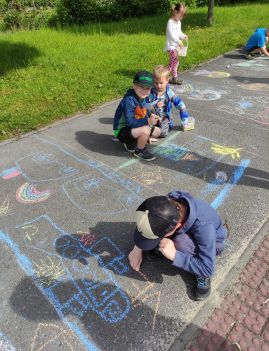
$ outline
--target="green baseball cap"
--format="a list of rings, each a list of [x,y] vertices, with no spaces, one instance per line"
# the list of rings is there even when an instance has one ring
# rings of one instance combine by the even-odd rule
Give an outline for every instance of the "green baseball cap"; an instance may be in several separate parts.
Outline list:
[[[140,71],[136,73],[134,78],[133,83],[139,85],[150,88],[153,86],[153,76],[150,72],[146,71]]]

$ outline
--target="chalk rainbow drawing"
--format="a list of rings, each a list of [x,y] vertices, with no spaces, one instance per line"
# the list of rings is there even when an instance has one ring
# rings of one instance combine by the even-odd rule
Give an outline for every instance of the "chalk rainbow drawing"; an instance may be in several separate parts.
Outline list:
[[[196,76],[205,76],[211,78],[225,78],[230,76],[230,73],[222,71],[210,71],[206,70],[202,69],[204,70],[198,70],[193,72],[193,75]]]
[[[241,148],[236,148],[223,146],[218,144],[212,143],[211,148],[211,150],[215,153],[221,155],[223,155],[227,156],[228,155],[232,157],[232,159],[239,158],[240,158],[240,153],[239,151],[243,149]]]
[[[31,183],[26,182],[19,187],[16,192],[16,197],[17,201],[25,204],[36,203],[42,202],[47,200],[50,196],[51,194],[50,190],[46,190],[40,191],[37,190],[34,184],[29,184]]]
[[[0,217],[6,216],[10,211],[9,203],[9,199],[8,196],[7,196],[0,207]]]
[[[8,180],[18,176],[21,174],[21,171],[19,167],[14,167],[7,169],[3,171],[0,175],[3,179]]]

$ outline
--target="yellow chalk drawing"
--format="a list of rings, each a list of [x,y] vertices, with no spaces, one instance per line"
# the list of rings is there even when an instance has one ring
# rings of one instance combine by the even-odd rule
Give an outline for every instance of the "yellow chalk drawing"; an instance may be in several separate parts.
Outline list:
[[[26,226],[22,226],[22,228],[25,232],[25,236],[28,241],[31,241],[34,236],[38,233],[38,228],[36,226],[32,225],[24,225]]]
[[[59,338],[60,338],[61,343],[64,344],[64,350],[69,351],[74,351],[74,349],[71,344],[70,341],[72,340],[66,340],[71,338],[70,337],[69,333],[62,328],[54,324],[39,323],[37,329],[33,338],[31,342],[30,349],[30,351],[45,351],[50,349],[50,348],[49,344],[53,344],[52,343]],[[52,336],[44,343],[43,337],[45,329],[48,329],[46,334],[50,335],[54,332],[56,335],[52,337]]]
[[[154,331],[156,320],[157,314],[159,309],[161,292],[159,290],[155,292],[152,292],[148,293],[148,290],[153,289],[156,284],[152,282],[150,282],[146,276],[146,275],[141,272],[137,272],[140,274],[147,284],[145,288],[143,289],[142,289],[133,282],[132,283],[133,287],[137,293],[136,296],[132,296],[132,295],[129,290],[126,292],[130,295],[132,304],[133,304],[133,308],[135,308],[143,304],[147,300],[155,302],[156,301],[154,312],[154,314],[152,324],[152,332]]]
[[[34,262],[35,269],[34,267],[34,269],[35,273],[42,283],[46,285],[50,285],[51,284],[56,280],[65,275],[65,273],[64,269],[60,266],[60,261],[58,264],[52,260],[51,256],[47,256],[47,263],[42,260],[39,261],[39,263]]]
[[[228,155],[232,157],[233,159],[238,158],[240,158],[240,153],[239,151],[243,149],[241,148],[236,148],[228,147],[220,145],[213,143],[211,147],[211,150],[215,153],[221,155]]]
[[[6,199],[5,199],[0,207],[0,217],[2,216],[6,216],[10,211],[9,204],[9,200],[7,195]]]

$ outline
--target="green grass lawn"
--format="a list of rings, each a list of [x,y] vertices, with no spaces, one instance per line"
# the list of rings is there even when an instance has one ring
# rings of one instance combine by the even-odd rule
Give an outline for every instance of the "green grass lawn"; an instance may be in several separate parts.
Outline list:
[[[168,15],[162,15],[148,18],[130,19],[121,22],[55,29],[44,29],[36,31],[0,32],[0,140],[32,130],[81,111],[88,111],[100,104],[123,95],[125,91],[132,83],[132,77],[137,70],[143,69],[152,70],[155,65],[168,63],[167,55],[163,50],[165,39],[165,31]],[[215,21],[213,27],[207,27],[206,22],[207,8],[190,10],[187,17],[183,20],[182,27],[189,37],[189,47],[188,56],[181,61],[181,70],[188,69],[208,59],[244,45],[248,37],[256,27],[268,25],[269,7],[266,3],[231,7],[215,8]]]

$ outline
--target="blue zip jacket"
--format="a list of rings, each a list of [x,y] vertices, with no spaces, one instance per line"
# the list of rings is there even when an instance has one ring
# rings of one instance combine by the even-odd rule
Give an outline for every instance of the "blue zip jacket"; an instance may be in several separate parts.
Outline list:
[[[216,261],[216,243],[218,243],[218,247],[223,249],[224,241],[227,236],[226,228],[224,228],[222,220],[217,212],[207,203],[201,200],[193,198],[193,196],[187,192],[173,191],[168,194],[168,197],[173,199],[176,201],[183,199],[189,204],[189,214],[182,228],[178,229],[174,234],[180,234],[185,233],[189,235],[195,244],[197,252],[194,256],[178,251],[176,253],[173,263],[173,265],[184,270],[199,276],[207,277],[211,277],[215,271]]]
[[[186,117],[187,119],[188,115],[185,104],[184,103],[179,96],[176,95],[169,85],[168,86],[167,84],[165,93],[161,96],[158,96],[158,92],[157,92],[155,87],[152,87],[150,95],[146,98],[147,101],[150,105],[152,109],[152,112],[163,118],[167,118],[168,119],[170,128],[173,128],[172,109],[172,105],[174,105],[176,109],[180,111],[180,118],[183,113],[187,113]]]
[[[116,136],[118,136],[119,131],[124,127],[133,128],[137,128],[148,124],[148,118],[151,113],[148,105],[145,99],[141,99],[135,94],[134,89],[129,89],[121,101],[116,110],[114,118],[113,129]]]

